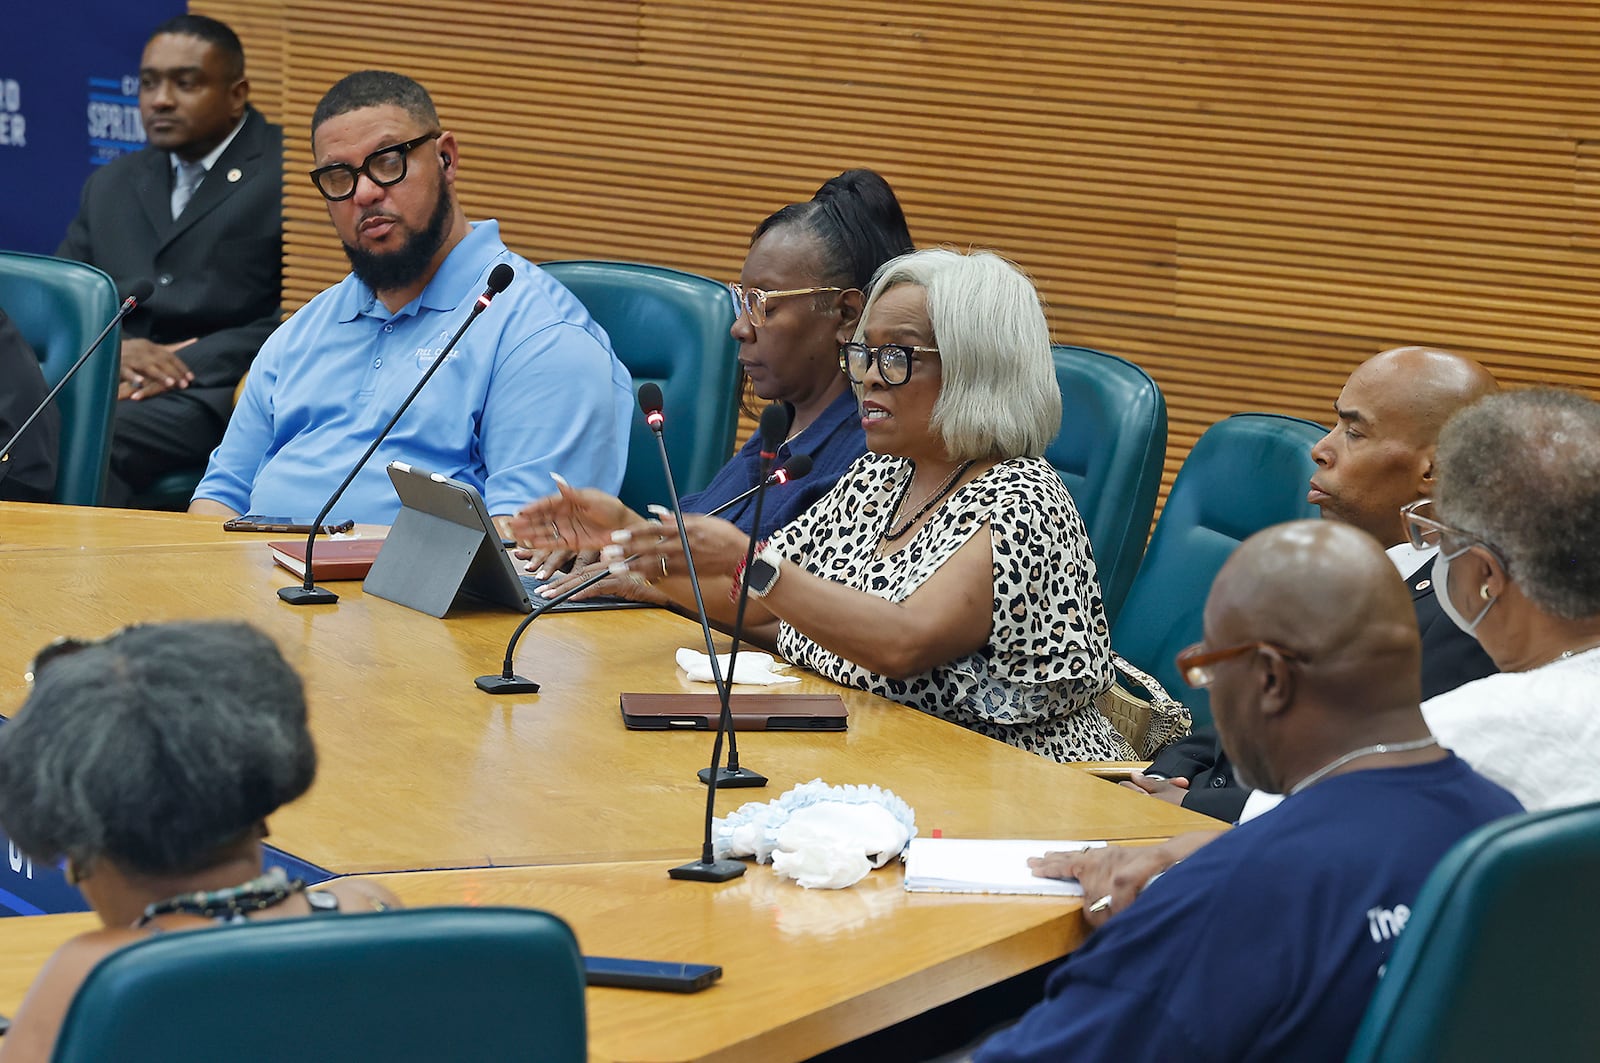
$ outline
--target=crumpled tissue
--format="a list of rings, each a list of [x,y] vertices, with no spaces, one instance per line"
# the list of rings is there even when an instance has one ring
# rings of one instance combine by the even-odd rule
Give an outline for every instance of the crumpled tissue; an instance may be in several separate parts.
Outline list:
[[[800,682],[798,677],[778,673],[774,669],[789,666],[775,660],[772,655],[761,651],[741,648],[737,658],[734,683],[744,685],[771,685]],[[714,682],[709,655],[686,648],[678,648],[675,658],[677,664],[693,682]],[[728,654],[718,654],[718,666],[726,676],[728,666]]]
[[[892,792],[873,785],[830,786],[818,779],[799,785],[772,802],[750,802],[714,823],[713,840],[717,858],[755,856],[758,862],[771,861],[775,871],[807,888],[845,889],[901,853],[916,831],[913,810]]]

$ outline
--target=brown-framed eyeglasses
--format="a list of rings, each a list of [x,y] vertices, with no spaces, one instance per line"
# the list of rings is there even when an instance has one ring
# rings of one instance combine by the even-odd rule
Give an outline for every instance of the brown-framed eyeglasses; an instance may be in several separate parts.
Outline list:
[[[1179,653],[1176,658],[1176,667],[1187,684],[1198,689],[1209,686],[1214,680],[1216,665],[1258,650],[1271,650],[1287,660],[1304,663],[1306,657],[1269,641],[1251,641],[1216,650],[1206,650],[1203,643],[1195,643]]]

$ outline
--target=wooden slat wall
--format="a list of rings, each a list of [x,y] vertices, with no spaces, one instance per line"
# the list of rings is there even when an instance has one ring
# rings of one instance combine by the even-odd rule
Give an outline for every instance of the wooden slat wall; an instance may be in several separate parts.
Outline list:
[[[682,0],[457,0],[445,9],[415,0],[356,0],[334,7],[305,0],[207,0],[194,6],[234,22],[246,34],[257,91],[281,85],[276,111],[288,125],[286,305],[296,306],[341,275],[345,265],[308,181],[307,118],[321,92],[344,72],[374,64],[422,79],[463,143],[463,196],[472,217],[499,216],[510,245],[531,258],[620,256],[731,278],[752,224],[848,165],[874,166],[900,191],[918,243],[997,247],[1030,270],[1048,299],[1056,339],[1104,348],[1137,360],[1159,381],[1172,407],[1169,476],[1203,427],[1237,409],[1269,409],[1323,418],[1347,370],[1384,345],[1428,341],[1477,354],[1510,383],[1546,381],[1600,389],[1590,343],[1600,316],[1600,148],[1600,2],[1169,0],[1157,3],[943,0],[739,6]]]

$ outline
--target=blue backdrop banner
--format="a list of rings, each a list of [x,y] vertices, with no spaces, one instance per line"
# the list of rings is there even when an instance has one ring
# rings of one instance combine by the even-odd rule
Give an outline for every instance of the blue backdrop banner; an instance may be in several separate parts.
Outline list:
[[[187,9],[182,0],[139,0],[133,4],[96,0],[68,0],[64,2],[22,2],[6,5],[0,15],[0,249],[53,253],[75,212],[81,187],[93,168],[144,144],[144,135],[137,108],[137,71],[144,42],[151,28]]]

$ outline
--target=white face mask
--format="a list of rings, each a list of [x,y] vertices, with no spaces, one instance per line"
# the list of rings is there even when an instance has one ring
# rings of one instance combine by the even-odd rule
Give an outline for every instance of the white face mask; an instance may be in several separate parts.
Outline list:
[[[1443,610],[1456,626],[1466,633],[1474,634],[1476,628],[1497,599],[1492,597],[1487,599],[1481,610],[1469,621],[1458,610],[1452,599],[1449,581],[1449,562],[1467,552],[1472,547],[1468,546],[1447,555],[1442,549],[1435,557],[1431,573],[1435,594]]]

